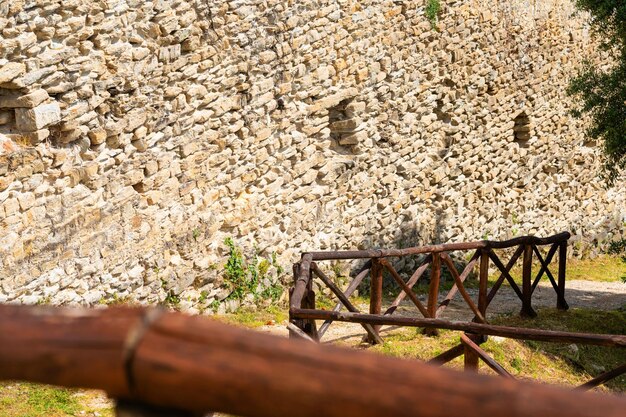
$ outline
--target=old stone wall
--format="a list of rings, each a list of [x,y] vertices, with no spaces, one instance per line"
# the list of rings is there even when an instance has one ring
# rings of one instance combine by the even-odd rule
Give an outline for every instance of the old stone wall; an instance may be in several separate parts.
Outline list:
[[[596,243],[624,236],[625,196],[620,185],[607,189],[597,177],[599,149],[583,137],[584,125],[568,115],[567,81],[584,57],[595,57],[584,16],[576,15],[570,0],[447,0],[435,28],[425,16],[425,1],[347,0],[154,0],[2,0],[0,10],[0,301],[71,303],[94,303],[114,297],[130,297],[147,302],[161,301],[167,288],[184,295],[186,301],[208,303],[225,295],[219,289],[226,236],[267,256],[274,251],[285,267],[303,250],[410,246],[425,243],[511,237],[523,234],[546,235],[565,230],[573,232],[575,253],[594,250]]]

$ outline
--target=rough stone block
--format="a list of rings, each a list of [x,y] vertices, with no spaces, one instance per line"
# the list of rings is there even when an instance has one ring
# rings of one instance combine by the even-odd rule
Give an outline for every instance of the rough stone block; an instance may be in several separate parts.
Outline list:
[[[13,92],[5,95],[0,95],[0,108],[32,108],[37,106],[47,100],[49,97],[48,93],[44,89],[39,89],[29,93],[25,95]]]
[[[359,132],[346,135],[343,135],[339,141],[340,146],[341,145],[355,145],[362,141],[366,138],[366,133],[365,131],[361,131]]]
[[[98,128],[88,132],[88,136],[90,140],[91,145],[98,145],[104,143],[107,137],[107,132],[102,128]]]
[[[15,62],[9,62],[0,68],[0,83],[8,82],[19,76],[20,76],[24,73],[26,68],[24,64]]]
[[[16,108],[15,113],[17,129],[28,132],[39,130],[49,125],[59,122],[61,119],[61,111],[58,103],[54,102],[48,104],[44,104],[31,109],[25,108]]]
[[[338,121],[331,123],[329,127],[330,127],[331,131],[336,132],[352,132],[356,130],[361,124],[362,120],[358,118],[347,119]]]
[[[45,139],[50,136],[50,131],[47,129],[42,129],[37,131],[29,132],[23,132],[22,135],[25,139],[26,138],[31,145],[35,145],[41,142]]]
[[[19,148],[17,144],[7,136],[3,134],[0,133],[0,155],[7,154],[9,154],[18,150]],[[2,164],[2,166],[7,166],[4,164]]]

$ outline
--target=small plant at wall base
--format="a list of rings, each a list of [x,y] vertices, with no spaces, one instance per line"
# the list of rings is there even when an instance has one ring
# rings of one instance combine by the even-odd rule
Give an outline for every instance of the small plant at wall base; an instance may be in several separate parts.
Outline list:
[[[224,277],[226,282],[231,287],[232,293],[226,298],[233,299],[242,300],[247,293],[255,292],[257,283],[247,279],[247,273],[243,256],[239,248],[236,247],[231,237],[225,239],[224,243],[229,249],[229,256],[225,266]]]
[[[430,22],[433,29],[438,30],[437,24],[438,20],[438,17],[441,12],[441,0],[427,0],[425,11],[426,16]]]
[[[231,291],[225,300],[235,300],[242,301],[251,293],[255,302],[264,301],[268,301],[273,304],[278,301],[283,293],[284,289],[282,285],[278,282],[274,284],[267,285],[262,288],[271,266],[275,267],[278,275],[282,273],[283,269],[278,266],[276,260],[276,254],[272,254],[271,260],[264,258],[260,258],[257,251],[255,250],[250,260],[246,260],[241,250],[235,244],[232,238],[227,238],[224,242],[229,250],[228,259],[224,268],[224,278]]]
[[[172,308],[176,309],[179,305],[181,300],[179,296],[175,294],[173,290],[167,288],[167,281],[162,278],[161,279],[161,287],[166,293],[166,295],[163,301],[163,304]]]

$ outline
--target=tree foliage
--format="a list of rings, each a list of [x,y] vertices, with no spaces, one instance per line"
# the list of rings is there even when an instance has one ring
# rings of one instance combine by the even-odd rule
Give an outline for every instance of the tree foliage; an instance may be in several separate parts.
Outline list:
[[[601,142],[605,156],[605,172],[609,182],[613,182],[621,170],[626,167],[626,0],[576,0],[577,8],[591,13],[591,27],[600,44],[602,50],[610,57],[612,62],[599,66],[589,62],[585,62],[576,77],[570,82],[568,93],[578,98],[580,102],[574,113],[578,118],[587,113],[592,121],[586,135]]]

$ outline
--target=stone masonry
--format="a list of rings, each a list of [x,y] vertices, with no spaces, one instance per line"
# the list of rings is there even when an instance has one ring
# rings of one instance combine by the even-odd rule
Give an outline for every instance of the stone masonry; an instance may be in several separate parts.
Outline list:
[[[220,283],[227,236],[249,251],[254,245],[264,257],[275,251],[285,267],[303,250],[409,246],[428,243],[572,232],[574,255],[594,254],[605,241],[626,237],[623,182],[607,189],[599,178],[599,148],[584,138],[584,124],[568,115],[571,105],[564,88],[584,58],[597,59],[584,14],[575,14],[571,0],[442,0],[443,9],[435,28],[424,15],[425,1],[354,0],[153,0],[0,0],[0,302],[91,304],[117,296],[156,303],[169,288],[191,305],[223,299]]]

